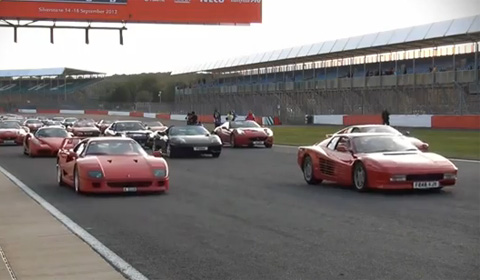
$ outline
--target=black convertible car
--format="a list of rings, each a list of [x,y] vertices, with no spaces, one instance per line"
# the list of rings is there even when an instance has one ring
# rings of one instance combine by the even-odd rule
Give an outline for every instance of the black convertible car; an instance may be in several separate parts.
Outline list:
[[[172,126],[162,133],[161,131],[155,132],[153,139],[153,150],[156,151],[160,150],[165,155],[171,158],[183,155],[198,155],[209,154],[216,158],[220,156],[222,149],[222,143],[220,139],[217,135],[213,135],[206,129],[202,126]]]

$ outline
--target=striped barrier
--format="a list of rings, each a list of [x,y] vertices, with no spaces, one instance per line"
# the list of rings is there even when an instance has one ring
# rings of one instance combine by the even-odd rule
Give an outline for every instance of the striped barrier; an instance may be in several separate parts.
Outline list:
[[[437,129],[457,129],[480,130],[480,115],[447,116],[445,115],[433,115],[424,114],[420,115],[390,115],[390,125],[400,127],[436,128]],[[346,126],[368,124],[382,124],[383,122],[381,115],[315,115],[313,118],[313,124],[334,125],[341,125]]]
[[[480,115],[467,115],[459,116],[437,115],[390,115],[390,122],[391,126],[404,127],[432,128],[441,129],[457,129],[480,130]],[[185,121],[187,114],[181,114],[154,113],[136,112],[114,111],[90,110],[54,110],[18,109],[16,112],[26,114],[43,114],[102,115],[145,118],[166,120]],[[344,126],[366,124],[382,124],[382,119],[380,115],[313,115],[313,124],[332,125],[340,125]],[[265,116],[267,117],[255,117],[256,122],[262,125],[268,126],[281,125],[279,117]],[[213,115],[199,115],[199,121],[203,123],[214,123]],[[246,116],[237,116],[237,120],[244,120]],[[226,120],[226,115],[222,115],[222,120]]]

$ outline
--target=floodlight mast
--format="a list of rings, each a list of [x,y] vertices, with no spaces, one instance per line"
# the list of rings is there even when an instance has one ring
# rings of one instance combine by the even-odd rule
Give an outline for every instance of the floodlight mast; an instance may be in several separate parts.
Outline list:
[[[95,26],[91,26],[91,22],[87,22],[88,26],[57,25],[56,21],[53,21],[53,25],[41,24],[35,20],[22,24],[18,19],[16,24],[6,19],[0,19],[0,28],[13,28],[14,34],[14,42],[17,43],[18,41],[18,28],[41,28],[50,30],[50,43],[54,45],[54,29],[78,29],[85,30],[85,43],[90,44],[89,33],[90,30],[110,30],[119,31],[119,39],[120,45],[124,45],[123,35],[123,31],[127,30],[126,26],[126,22],[121,22],[122,26],[120,27]]]

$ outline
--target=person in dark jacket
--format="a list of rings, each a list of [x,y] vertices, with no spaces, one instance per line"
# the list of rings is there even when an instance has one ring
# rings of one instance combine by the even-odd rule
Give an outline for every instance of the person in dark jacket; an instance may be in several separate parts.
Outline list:
[[[215,127],[217,127],[221,125],[222,123],[221,118],[221,114],[216,108],[213,114],[214,121]]]
[[[386,108],[382,113],[382,118],[384,126],[385,125],[390,125],[389,119],[390,115],[390,114]]]
[[[197,125],[198,123],[198,117],[194,111],[192,111],[191,114],[190,124],[193,125]]]

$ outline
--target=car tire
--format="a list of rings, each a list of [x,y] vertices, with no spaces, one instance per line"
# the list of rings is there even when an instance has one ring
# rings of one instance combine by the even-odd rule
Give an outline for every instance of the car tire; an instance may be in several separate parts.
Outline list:
[[[352,178],[353,184],[356,190],[360,192],[364,192],[368,190],[368,183],[367,172],[365,166],[360,162],[356,162],[353,167]]]
[[[302,164],[302,168],[304,179],[308,184],[313,185],[321,183],[322,180],[316,179],[314,175],[314,172],[313,161],[311,157],[307,155],[304,159]]]
[[[268,148],[272,148],[273,146],[273,144],[265,144],[265,147]]]
[[[232,134],[230,137],[230,143],[232,148],[237,148],[238,146],[237,147],[235,136]]]
[[[60,187],[66,186],[65,185],[65,184],[63,180],[63,176],[62,172],[63,173],[58,163],[58,161],[56,166],[57,172],[57,182]]]
[[[215,158],[219,158],[221,153],[212,153],[212,157]]]
[[[78,170],[76,166],[74,169],[74,181],[73,183],[75,191],[77,194],[81,194],[82,193],[80,181],[79,175],[78,174]]]

